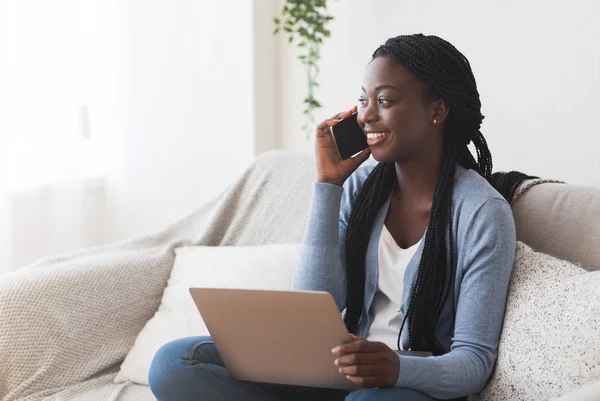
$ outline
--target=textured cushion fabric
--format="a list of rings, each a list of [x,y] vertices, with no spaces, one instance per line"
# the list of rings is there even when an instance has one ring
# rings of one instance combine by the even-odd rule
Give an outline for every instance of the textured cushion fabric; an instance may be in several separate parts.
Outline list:
[[[136,384],[129,382],[114,384],[113,379],[116,373],[111,373],[87,380],[58,389],[49,389],[45,391],[19,399],[19,401],[103,401],[111,400],[128,401],[157,401],[148,386]]]
[[[572,391],[585,384],[600,380],[600,271],[589,272],[571,263],[535,251],[522,243],[518,243],[515,263],[510,284],[504,325],[495,370],[489,383],[482,393],[471,399],[483,401],[549,400]]]
[[[542,183],[526,190],[513,202],[513,213],[515,220],[518,240],[528,244],[537,251],[556,256],[573,262],[589,268],[600,269],[600,188],[553,183]]]
[[[174,249],[182,246],[251,245],[300,243],[304,235],[315,174],[315,159],[305,152],[273,151],[262,155],[221,195],[180,221],[156,233],[127,241],[43,259],[11,274],[0,276],[0,400],[6,401],[55,392],[68,386],[73,393],[80,384],[82,391],[86,388],[85,380],[100,374],[116,373],[140,331],[157,310],[175,258]]]
[[[162,345],[179,338],[191,336],[207,336],[209,333],[188,291],[190,287],[238,288],[251,289],[290,290],[293,268],[299,261],[300,244],[239,247],[232,246],[224,247],[184,247],[175,249],[176,257],[173,269],[159,307],[153,318],[149,320],[137,338],[133,347],[125,359],[115,382],[131,381],[140,384],[148,384],[148,373],[153,356]]]

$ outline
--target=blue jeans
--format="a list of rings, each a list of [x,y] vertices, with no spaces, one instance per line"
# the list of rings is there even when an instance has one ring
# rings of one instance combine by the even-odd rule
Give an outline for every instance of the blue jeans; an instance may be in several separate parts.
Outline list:
[[[363,389],[351,392],[341,390],[241,381],[232,379],[227,372],[215,346],[210,337],[191,337],[180,339],[166,344],[158,350],[152,362],[149,375],[149,385],[155,397],[160,401],[291,401],[299,400],[358,401],[430,401],[435,399],[420,392],[404,388],[377,388]]]

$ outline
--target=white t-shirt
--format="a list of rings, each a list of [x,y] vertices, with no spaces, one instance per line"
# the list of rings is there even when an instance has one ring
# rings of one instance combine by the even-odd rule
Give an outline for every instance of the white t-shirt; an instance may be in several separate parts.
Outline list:
[[[393,350],[397,350],[397,341],[400,328],[403,318],[400,308],[402,302],[404,273],[410,261],[418,249],[420,241],[408,249],[404,249],[397,245],[393,237],[384,224],[380,238],[378,252],[378,284],[371,308],[372,322],[367,334],[367,339],[371,341],[377,341],[385,343]]]

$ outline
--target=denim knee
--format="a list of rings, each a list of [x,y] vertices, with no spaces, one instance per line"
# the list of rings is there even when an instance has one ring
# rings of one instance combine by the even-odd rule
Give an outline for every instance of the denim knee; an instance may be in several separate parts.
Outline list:
[[[155,396],[159,399],[164,398],[168,398],[168,392],[172,390],[178,378],[182,378],[180,371],[185,368],[185,360],[189,359],[190,349],[202,339],[198,337],[190,337],[172,341],[161,346],[154,356],[150,366],[148,381],[150,387]]]
[[[368,389],[363,389],[352,392],[345,399],[345,401],[393,401],[397,400],[408,401],[435,401],[435,399],[423,393],[413,390],[405,388],[370,388]]]
[[[176,340],[163,345],[155,354],[151,363],[148,378],[148,382],[151,389],[155,396],[159,399],[163,398],[166,384],[172,385],[172,376],[176,375],[178,354],[179,347]]]

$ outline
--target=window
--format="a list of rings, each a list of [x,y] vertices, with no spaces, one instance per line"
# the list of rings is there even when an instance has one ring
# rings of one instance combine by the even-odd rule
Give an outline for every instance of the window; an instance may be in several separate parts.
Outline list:
[[[107,70],[106,45],[110,39],[107,27],[111,2],[87,0],[6,0],[6,9],[4,29],[5,44],[4,48],[6,96],[6,135],[8,178],[9,187],[13,189],[33,188],[61,181],[79,180],[86,177],[102,175],[104,171],[103,127],[107,126],[101,120],[108,103],[108,94]]]

